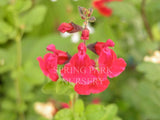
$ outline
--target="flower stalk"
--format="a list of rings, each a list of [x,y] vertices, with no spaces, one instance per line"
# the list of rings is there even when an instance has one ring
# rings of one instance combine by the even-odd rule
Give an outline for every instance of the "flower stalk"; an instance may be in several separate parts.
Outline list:
[[[22,30],[21,32],[18,33],[15,39],[16,43],[17,55],[17,63],[16,70],[19,71],[21,67],[22,61],[22,45],[21,41],[23,34]],[[20,84],[20,78],[17,74],[15,81],[15,87],[17,94],[17,105],[20,106],[24,103],[23,102],[21,95]],[[25,120],[24,113],[23,112],[19,112],[19,116],[20,120]]]
[[[149,23],[147,19],[145,10],[146,0],[142,0],[141,7],[141,13],[142,19],[144,23],[144,25],[148,34],[151,41],[154,41],[153,35],[151,31],[151,29]]]

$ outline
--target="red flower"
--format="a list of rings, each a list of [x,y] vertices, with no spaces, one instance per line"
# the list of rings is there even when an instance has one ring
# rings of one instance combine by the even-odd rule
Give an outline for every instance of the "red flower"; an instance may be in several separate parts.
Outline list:
[[[117,57],[114,51],[113,50],[108,48],[108,47],[113,46],[114,46],[113,43],[114,42],[109,40],[109,42],[107,41],[104,45],[104,46],[101,51],[100,54],[98,62],[99,64],[99,69],[100,69],[104,72],[106,72],[109,77],[112,78],[117,76],[122,73],[125,69],[126,65],[126,62],[121,58],[117,58]]]
[[[93,0],[93,5],[100,13],[101,14],[108,17],[111,16],[112,12],[112,9],[109,8],[105,6],[105,3],[116,1],[122,1],[120,0],[95,0],[94,2]]]
[[[81,39],[84,40],[88,40],[89,38],[89,29],[85,28],[82,32]]]
[[[79,94],[84,95],[88,95],[92,93],[94,94],[97,93],[103,92],[108,86],[110,82],[109,81],[107,78],[107,76],[100,77],[99,73],[98,75],[97,73],[97,77],[95,81],[94,82],[87,85],[80,84],[76,84],[74,90],[75,88],[75,91]]]
[[[66,32],[72,31],[74,28],[71,23],[63,23],[59,26],[58,30],[63,33]]]
[[[48,51],[52,51],[54,53],[47,53],[44,57],[44,59],[43,59],[40,57],[37,58],[37,59],[39,62],[40,67],[43,73],[53,81],[57,81],[59,77],[58,78],[57,69],[57,64],[63,64],[67,62],[68,60],[69,62],[70,56],[65,52],[60,50],[56,50],[55,45],[51,44],[52,45],[48,45],[47,48]]]
[[[56,49],[55,45],[51,44],[47,46],[47,50],[52,52],[56,54],[58,58],[57,62],[58,60],[58,64],[60,64],[60,65],[68,62],[71,56],[66,52],[59,50]]]
[[[40,67],[42,71],[44,74],[45,75],[51,79],[53,81],[57,81],[59,77],[58,78],[57,69],[57,56],[56,55],[51,53],[47,53],[44,57],[44,59],[43,59],[40,57],[37,58],[37,59],[39,62]]]
[[[114,45],[115,45],[113,41],[109,39],[105,42],[97,42],[93,44],[88,45],[88,48],[92,51],[98,55],[99,55],[99,59],[98,61],[99,65],[99,69],[102,69],[100,70],[104,72],[102,73],[106,73],[110,78],[112,78],[117,76],[124,71],[126,66],[126,62],[121,58],[117,58],[117,57],[114,51],[113,50],[108,48],[109,47],[114,47]]]
[[[86,53],[86,47],[84,43],[81,43],[78,47],[78,53],[74,55],[71,59],[68,64],[67,63],[61,71],[61,74],[64,79],[69,82],[72,82],[77,84],[81,84],[83,85],[92,83],[96,80],[97,76],[95,75],[98,71],[93,67],[93,59],[92,61]]]

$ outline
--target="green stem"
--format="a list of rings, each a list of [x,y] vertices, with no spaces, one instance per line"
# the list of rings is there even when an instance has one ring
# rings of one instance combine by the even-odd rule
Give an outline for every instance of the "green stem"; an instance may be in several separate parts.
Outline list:
[[[21,67],[22,61],[22,52],[21,39],[23,35],[23,33],[19,33],[15,39],[16,40],[16,44],[17,48],[16,46],[17,50],[17,68],[16,66],[17,71],[19,71]],[[17,94],[17,104],[20,108],[23,103],[23,101],[21,95],[20,82],[20,78],[18,74],[15,80],[15,86]],[[24,112],[19,112],[19,118],[20,120],[24,120],[25,119],[24,116]]]
[[[154,41],[154,38],[150,27],[149,23],[147,19],[145,10],[146,0],[142,0],[141,7],[141,13],[142,19],[144,23],[144,25],[148,34],[151,41]]]
[[[71,102],[71,108],[74,114],[74,105],[79,96],[77,93],[75,93],[70,96]]]

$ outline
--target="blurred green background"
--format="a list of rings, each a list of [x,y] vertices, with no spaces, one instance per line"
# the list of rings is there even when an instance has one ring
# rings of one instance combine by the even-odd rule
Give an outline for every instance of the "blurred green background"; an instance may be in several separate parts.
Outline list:
[[[69,102],[69,96],[60,93],[66,88],[62,87],[57,88],[58,93],[51,89],[47,91],[43,89],[45,84],[50,81],[49,79],[44,76],[39,67],[38,62],[36,59],[39,56],[44,56],[46,53],[46,46],[50,44],[55,44],[57,49],[67,51],[72,55],[76,54],[78,44],[83,41],[78,39],[81,34],[63,35],[57,31],[58,26],[63,22],[73,22],[82,26],[84,21],[80,18],[77,7],[82,6],[87,8],[92,7],[92,0],[59,0],[55,1],[47,0],[0,0],[0,120],[17,120],[25,118],[27,120],[48,120],[34,110],[34,104],[37,102],[46,102],[49,100],[53,100],[60,102]],[[108,88],[103,93],[86,96],[80,96],[86,105],[91,103],[92,99],[99,98],[102,105],[107,105],[113,103],[118,107],[118,116],[121,117],[113,120],[160,120],[160,53],[159,56],[159,63],[155,63],[152,59],[148,62],[143,61],[145,56],[152,56],[155,51],[160,49],[160,0],[146,0],[145,6],[141,5],[142,0],[124,0],[121,2],[111,2],[105,6],[112,8],[113,12],[112,16],[108,17],[102,16],[95,8],[93,14],[97,19],[95,23],[91,23],[90,26],[91,31],[90,38],[87,42],[87,44],[96,42],[97,41],[105,41],[108,39],[112,39],[115,43],[115,47],[114,49],[118,57],[124,58],[127,63],[127,68],[121,75],[109,81],[111,82]],[[154,36],[151,40],[144,25],[144,20],[142,19],[141,10],[144,7],[146,18],[150,27],[151,34]],[[98,57],[88,50],[87,52],[91,58],[95,59]],[[67,118],[63,120],[68,120]]]

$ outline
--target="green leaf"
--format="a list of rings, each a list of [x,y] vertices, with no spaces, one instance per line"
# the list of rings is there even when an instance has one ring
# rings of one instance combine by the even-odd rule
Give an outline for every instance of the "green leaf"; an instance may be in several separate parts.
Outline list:
[[[14,110],[15,106],[15,105],[13,101],[8,99],[4,99],[1,103],[1,108],[4,110],[8,110],[9,111]]]
[[[50,81],[52,82],[49,82],[43,86],[42,91],[47,94],[54,93],[55,93],[56,89],[56,82]]]
[[[22,17],[22,22],[25,26],[25,30],[28,31],[32,30],[33,27],[42,23],[45,17],[45,15],[47,10],[45,6],[37,6],[31,10]]]
[[[9,0],[0,0],[0,6],[3,6],[9,3]]]
[[[7,42],[8,41],[8,37],[5,35],[1,33],[0,34],[0,44],[3,44]]]
[[[44,86],[42,89],[43,92],[48,94],[52,94],[55,93],[61,95],[68,95],[68,96],[74,92],[73,86],[69,83],[61,80],[60,79],[56,82],[50,81],[52,82],[50,82],[45,85]]]
[[[160,2],[159,0],[152,0],[150,1],[147,3],[145,9],[146,7],[146,11],[147,19],[148,19],[150,24],[158,23],[160,19],[160,16],[156,14],[160,12],[160,6],[159,8]]]
[[[58,94],[62,94],[69,95],[74,92],[73,86],[68,82],[67,82],[63,80],[59,79],[57,83],[56,84],[56,93]]]
[[[24,66],[23,71],[23,77],[22,75],[23,79],[23,80],[28,81],[26,82],[32,86],[35,85],[41,85],[44,81],[44,76],[42,72],[39,67],[38,65],[38,67],[34,65],[31,61],[27,61]]]
[[[121,118],[117,117],[116,117],[112,120],[123,120]]]
[[[14,69],[16,62],[16,53],[15,55],[16,50],[12,48],[8,48],[10,49],[0,49],[0,73],[6,72],[12,69]]]
[[[85,113],[87,120],[99,120],[104,116],[105,112],[105,110],[103,106],[99,105],[98,105],[90,104],[92,105],[88,105],[85,111]]]
[[[30,0],[16,0],[15,3],[14,8],[15,6],[15,9],[19,12],[23,12],[29,9],[32,5],[32,1]]]
[[[76,114],[78,114],[82,115],[82,114],[84,111],[84,104],[82,100],[80,99],[78,99],[75,104],[74,106],[74,110]]]
[[[13,39],[15,37],[17,32],[12,25],[9,24],[9,23],[2,20],[0,20],[0,44],[7,42],[9,38],[10,40],[10,38]]]
[[[73,120],[73,117],[71,109],[63,109],[57,112],[59,113],[56,113],[55,118],[55,120]]]
[[[139,14],[135,7],[133,5],[126,2],[112,2],[107,5],[108,7],[113,9],[113,15],[115,15],[128,20],[131,20],[135,18],[135,16],[138,16]]]
[[[156,82],[160,81],[160,73],[159,75],[160,68],[160,64],[156,64],[148,62],[144,62],[140,64],[139,64],[137,68],[137,70],[144,73],[146,79],[150,80],[152,82]]]
[[[115,104],[111,104],[107,106],[105,112],[105,113],[102,119],[100,120],[114,120],[115,117],[117,113],[118,109],[116,105]]]
[[[160,119],[160,110],[159,112],[160,105],[159,100],[160,102],[160,93],[159,95],[160,88],[155,86],[154,84],[144,79],[143,80],[143,81],[136,84],[135,83],[133,84],[127,85],[123,91],[124,92],[123,94],[125,101],[126,101],[137,110],[140,112],[142,119],[145,118],[143,119],[147,118],[153,120]]]
[[[13,27],[6,22],[1,20],[0,21],[0,32],[6,35],[8,35],[12,33],[13,31]]]

